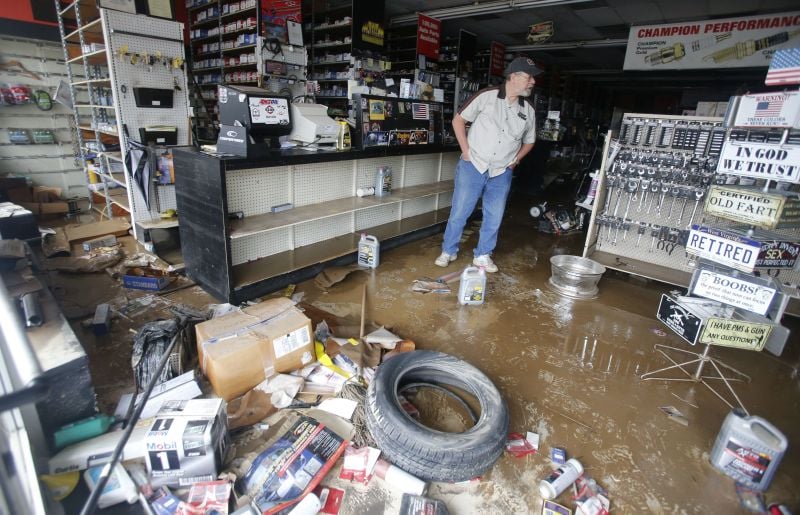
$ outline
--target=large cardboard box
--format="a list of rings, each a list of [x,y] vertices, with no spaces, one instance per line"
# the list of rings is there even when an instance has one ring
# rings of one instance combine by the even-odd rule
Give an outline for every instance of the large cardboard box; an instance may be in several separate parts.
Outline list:
[[[185,487],[197,482],[214,480],[221,469],[229,443],[226,414],[223,401],[219,399],[170,400],[163,404],[145,436],[146,453],[145,458],[147,469],[154,487],[166,485],[176,487]]]
[[[196,335],[200,365],[217,395],[227,401],[246,393],[274,373],[288,372],[302,368],[314,360],[313,333],[310,320],[285,297],[268,300],[232,313],[196,325]]]

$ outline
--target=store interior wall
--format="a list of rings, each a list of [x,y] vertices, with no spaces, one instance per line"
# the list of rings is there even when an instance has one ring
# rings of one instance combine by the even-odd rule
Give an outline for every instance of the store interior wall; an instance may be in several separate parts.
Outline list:
[[[87,196],[86,179],[75,157],[78,151],[74,144],[72,111],[55,101],[50,111],[42,111],[33,103],[0,106],[0,175],[26,178],[34,185],[60,187],[64,197]],[[59,81],[68,81],[61,44],[50,41],[4,37],[0,38],[0,83],[11,85],[20,84],[28,87],[31,91],[44,90],[54,97]],[[12,144],[10,136],[13,129],[50,129],[55,134],[55,144]]]

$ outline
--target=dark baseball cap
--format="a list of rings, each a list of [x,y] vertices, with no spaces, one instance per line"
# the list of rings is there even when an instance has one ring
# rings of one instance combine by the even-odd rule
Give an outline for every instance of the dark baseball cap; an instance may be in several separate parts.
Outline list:
[[[537,66],[533,59],[526,57],[517,57],[509,63],[505,70],[504,74],[506,77],[515,72],[523,72],[528,74],[533,77],[543,73],[543,70]]]

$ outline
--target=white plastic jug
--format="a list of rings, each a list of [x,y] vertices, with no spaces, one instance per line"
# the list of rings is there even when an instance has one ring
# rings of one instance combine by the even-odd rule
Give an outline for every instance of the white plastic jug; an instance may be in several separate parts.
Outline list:
[[[375,236],[364,234],[362,234],[358,245],[358,262],[359,266],[374,268],[378,267],[380,259],[380,244],[378,240]]]
[[[463,305],[474,305],[483,304],[485,298],[486,288],[486,274],[483,267],[469,266],[462,271],[458,297],[459,303]]]

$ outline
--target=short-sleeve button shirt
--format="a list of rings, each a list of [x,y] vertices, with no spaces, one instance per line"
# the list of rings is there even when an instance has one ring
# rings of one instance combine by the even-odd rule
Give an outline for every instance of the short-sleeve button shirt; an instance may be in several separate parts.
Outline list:
[[[510,104],[507,100],[504,85],[499,87],[488,88],[478,92],[460,109],[459,114],[471,124],[468,133],[468,142],[471,162],[480,173],[489,172],[490,178],[502,174],[513,161],[522,144],[534,143],[536,138],[535,129],[535,113],[532,104],[522,97]]]

